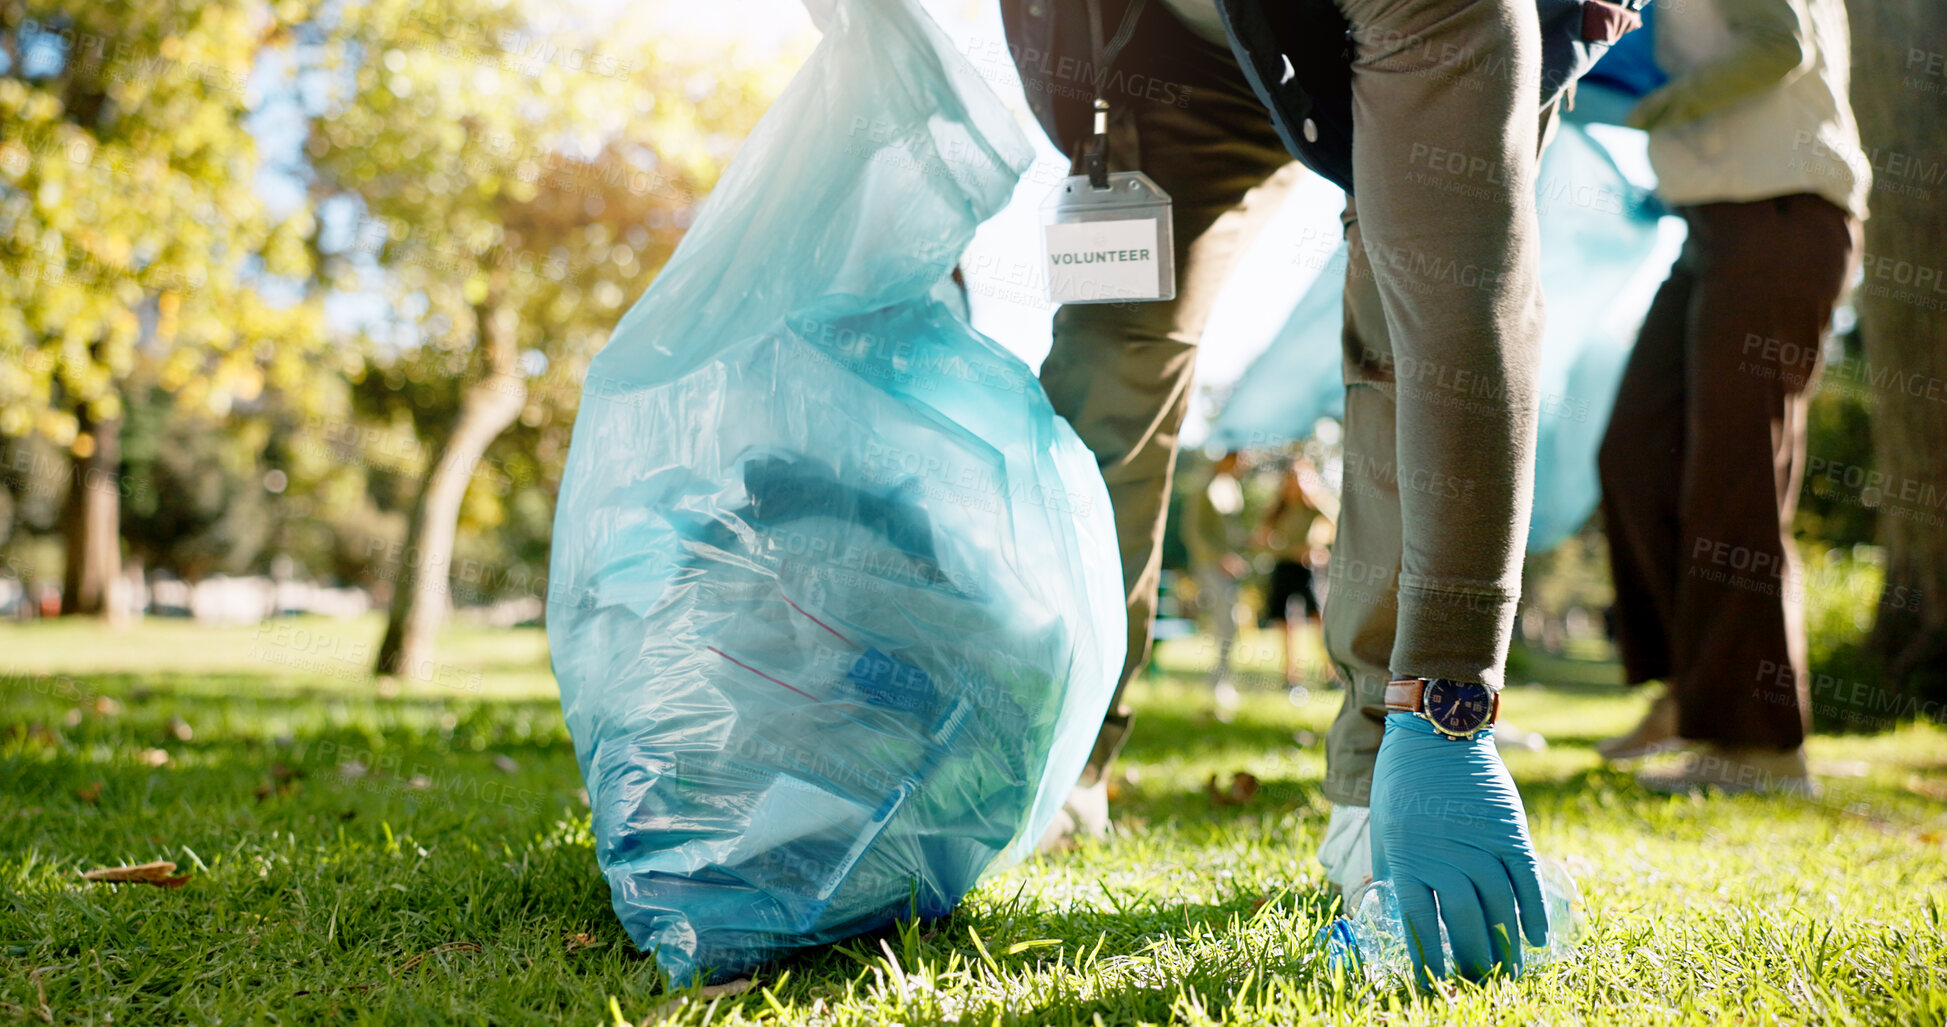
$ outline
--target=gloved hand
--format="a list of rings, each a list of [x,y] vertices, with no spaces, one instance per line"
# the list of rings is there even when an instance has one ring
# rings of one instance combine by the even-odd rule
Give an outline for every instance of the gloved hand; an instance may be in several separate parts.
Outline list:
[[[1546,944],[1548,924],[1537,860],[1527,827],[1522,801],[1494,745],[1491,729],[1465,741],[1438,735],[1430,723],[1409,713],[1388,714],[1370,792],[1373,876],[1392,879],[1416,979],[1423,985],[1448,973],[1440,948],[1438,920],[1445,921],[1458,973],[1478,981],[1499,965],[1511,974],[1519,974],[1522,960],[1519,930],[1537,947]]]
[[[1732,39],[1722,54],[1644,96],[1627,115],[1628,126],[1648,131],[1693,121],[1726,108],[1804,73],[1810,66],[1809,27],[1802,24],[1798,6],[1790,0],[1717,0],[1717,8]],[[1657,22],[1656,32],[1669,31],[1665,22]]]

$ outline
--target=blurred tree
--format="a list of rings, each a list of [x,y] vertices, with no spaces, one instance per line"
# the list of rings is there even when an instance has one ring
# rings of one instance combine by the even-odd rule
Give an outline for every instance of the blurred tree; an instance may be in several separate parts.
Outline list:
[[[632,33],[610,30],[600,40],[542,32],[515,6],[486,0],[372,0],[344,7],[328,29],[327,60],[340,68],[349,87],[313,121],[308,146],[321,203],[354,196],[360,222],[343,250],[320,245],[326,278],[342,288],[377,288],[387,299],[389,319],[372,331],[373,357],[356,390],[363,415],[381,422],[408,417],[425,447],[425,469],[401,544],[387,548],[393,590],[377,672],[422,677],[433,672],[434,640],[461,571],[462,584],[485,595],[499,591],[507,566],[455,568],[455,541],[463,518],[490,529],[507,518],[509,500],[557,474],[586,360],[667,257],[700,196],[762,109],[767,71],[720,59],[707,65],[678,39],[639,48],[613,42]],[[516,423],[527,431],[483,467],[483,459]]]
[[[1869,472],[1874,464],[1872,424],[1874,403],[1871,390],[1864,387],[1856,370],[1863,367],[1863,343],[1856,329],[1838,339],[1842,359],[1835,365],[1828,365],[1824,379],[1813,396],[1808,413],[1808,455],[1821,462],[1820,467],[1858,468]],[[1867,505],[1860,489],[1847,487],[1843,473],[1836,477],[1811,472],[1806,478],[1794,520],[1795,534],[1809,543],[1846,549],[1873,542],[1876,529],[1876,507]]]
[[[178,401],[220,413],[261,393],[268,381],[302,382],[303,345],[318,317],[302,303],[271,304],[253,285],[262,275],[306,276],[308,213],[301,208],[279,221],[267,215],[253,182],[259,165],[246,120],[253,102],[249,78],[260,53],[283,42],[281,12],[301,13],[290,0],[274,9],[260,0],[217,0],[188,7],[168,0],[0,0],[0,433],[16,437],[36,432],[68,450],[64,613],[100,613],[120,563],[122,385],[139,362],[147,362]]]
[[[1938,500],[1894,505],[1893,499],[1907,489],[1923,497],[1947,497],[1947,402],[1942,402],[1947,374],[1947,267],[1940,241],[1947,238],[1947,204],[1941,201],[1939,169],[1947,165],[1947,5],[1938,0],[1851,0],[1848,5],[1853,41],[1851,96],[1864,146],[1878,176],[1865,229],[1865,279],[1853,300],[1861,315],[1867,381],[1876,386],[1873,426],[1877,468],[1890,484],[1877,526],[1886,554],[1883,595],[1871,642],[1888,678],[1916,701],[1947,701],[1947,531],[1938,523],[1944,507]]]
[[[275,423],[267,416],[218,418],[199,408],[178,404],[166,390],[136,382],[124,390],[125,424],[123,433],[122,532],[132,554],[148,566],[194,582],[214,573],[241,574],[264,570],[279,517],[275,493],[266,488],[266,477],[284,473],[267,467],[264,457]],[[284,477],[271,479],[281,492]]]

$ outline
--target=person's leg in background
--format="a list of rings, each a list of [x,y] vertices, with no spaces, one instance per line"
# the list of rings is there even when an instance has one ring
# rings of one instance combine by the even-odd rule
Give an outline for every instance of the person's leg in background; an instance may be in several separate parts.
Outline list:
[[[1303,638],[1306,628],[1316,622],[1319,612],[1311,567],[1295,560],[1281,557],[1271,570],[1263,621],[1278,630],[1281,635],[1283,679],[1288,688],[1304,684],[1306,667]]]
[[[1675,772],[1640,776],[1651,787],[1675,790],[1707,785],[1732,791],[1812,788],[1802,749],[1810,714],[1802,588],[1791,525],[1804,469],[1809,395],[1832,312],[1857,265],[1859,225],[1847,212],[1820,197],[1802,194],[1746,203],[1706,204],[1685,212],[1698,245],[1697,282],[1689,323],[1686,402],[1689,445],[1681,489],[1672,639],[1675,668],[1672,681],[1680,737],[1709,744],[1709,751]]]
[[[1052,350],[1041,368],[1041,381],[1053,405],[1097,456],[1114,507],[1128,607],[1128,654],[1118,689],[1077,791],[1043,844],[1069,833],[1101,834],[1107,829],[1106,772],[1132,726],[1132,712],[1122,701],[1122,691],[1148,660],[1161,558],[1161,546],[1180,428],[1187,409],[1197,344],[1234,259],[1282,194],[1253,196],[1254,217],[1224,217],[1291,160],[1229,52],[1187,35],[1181,42],[1208,60],[1186,105],[1131,105],[1113,112],[1109,135],[1110,170],[1142,170],[1171,195],[1178,290],[1172,302],[1066,305],[1055,314]],[[1162,21],[1166,11],[1151,8],[1142,17]]]
[[[1214,662],[1208,679],[1219,720],[1229,721],[1241,697],[1232,678],[1232,661],[1239,631],[1237,613],[1241,583],[1220,566],[1210,566],[1199,569],[1199,595],[1208,615],[1216,651]]]
[[[1687,332],[1695,289],[1692,261],[1693,237],[1655,297],[1624,372],[1598,456],[1602,511],[1614,584],[1617,642],[1627,683],[1668,682],[1677,674],[1671,641],[1677,594],[1680,488],[1687,458],[1686,403]],[[1634,730],[1597,746],[1604,759],[1621,760],[1649,754],[1673,742],[1677,729],[1674,696],[1666,687]]]

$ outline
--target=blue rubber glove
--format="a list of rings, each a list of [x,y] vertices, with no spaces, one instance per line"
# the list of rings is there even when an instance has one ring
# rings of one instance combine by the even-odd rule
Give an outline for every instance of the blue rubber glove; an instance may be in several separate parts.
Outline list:
[[[1465,741],[1438,735],[1430,723],[1410,713],[1388,714],[1370,793],[1371,839],[1374,879],[1392,879],[1416,979],[1424,985],[1447,974],[1439,941],[1438,920],[1445,922],[1458,974],[1477,981],[1499,967],[1518,975],[1522,957],[1516,919],[1531,945],[1546,945],[1548,924],[1537,860],[1527,827],[1523,803],[1495,747],[1491,729]]]

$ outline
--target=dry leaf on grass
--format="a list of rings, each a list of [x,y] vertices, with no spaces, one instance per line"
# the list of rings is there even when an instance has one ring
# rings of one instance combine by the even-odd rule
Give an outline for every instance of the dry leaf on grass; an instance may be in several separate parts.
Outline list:
[[[102,794],[104,786],[103,782],[97,780],[75,790],[76,797],[82,801],[91,804],[98,803]]]
[[[719,998],[739,995],[753,988],[753,980],[741,978],[722,984],[703,987],[695,998],[701,1001],[712,1001]],[[686,994],[668,999],[653,1007],[641,1022],[646,1025],[664,1020],[679,1010],[692,999]]]
[[[1216,775],[1212,775],[1206,782],[1206,795],[1213,806],[1221,807],[1242,805],[1248,802],[1258,792],[1259,780],[1253,775],[1246,772],[1238,772],[1233,775],[1228,789],[1220,789]]]
[[[165,888],[175,888],[186,884],[190,879],[189,875],[176,875],[177,864],[169,861],[157,861],[139,865],[95,869],[82,873],[83,879],[97,883],[143,883]]]
[[[567,953],[572,954],[584,949],[607,944],[588,932],[573,932],[565,935],[565,942]]]

